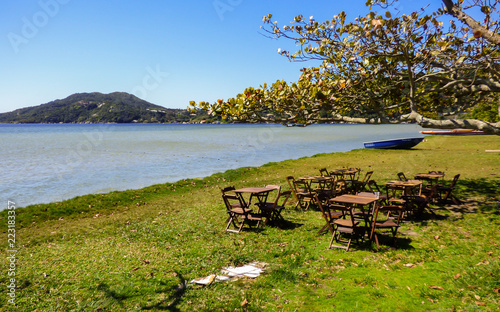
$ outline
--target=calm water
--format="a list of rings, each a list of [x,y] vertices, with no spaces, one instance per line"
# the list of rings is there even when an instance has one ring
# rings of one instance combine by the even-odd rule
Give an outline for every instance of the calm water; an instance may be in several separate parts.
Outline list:
[[[173,182],[186,178],[204,177],[214,173],[245,166],[256,166],[271,162],[308,156],[320,153],[341,152],[362,148],[365,141],[421,136],[418,125],[321,125],[302,128],[290,128],[279,125],[150,125],[146,124],[58,125],[0,125],[0,138],[2,145],[0,153],[0,202],[0,210],[6,206],[8,200],[15,202],[18,208],[32,204],[59,201],[80,195],[130,189],[137,189],[158,183]]]

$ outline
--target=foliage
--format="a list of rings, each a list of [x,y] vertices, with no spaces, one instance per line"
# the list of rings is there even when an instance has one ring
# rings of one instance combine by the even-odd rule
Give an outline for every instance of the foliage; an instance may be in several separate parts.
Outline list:
[[[297,82],[290,83],[279,81],[269,85],[265,83],[259,88],[249,87],[242,93],[225,101],[219,100],[212,104],[191,102],[191,107],[200,107],[224,118],[246,122],[274,122],[289,125],[305,125],[321,122],[387,123],[415,122],[424,127],[443,128],[470,128],[500,134],[500,125],[498,117],[493,120],[458,119],[476,106],[486,103],[497,103],[500,89],[500,44],[493,39],[500,37],[497,1],[491,6],[486,5],[487,1],[476,1],[472,6],[480,6],[484,16],[484,23],[478,26],[480,30],[463,23],[473,20],[463,12],[468,9],[461,4],[426,15],[424,10],[395,16],[389,10],[382,14],[372,11],[366,16],[360,16],[349,22],[344,11],[329,20],[320,23],[312,17],[296,16],[291,24],[280,28],[270,13],[263,18],[265,32],[273,38],[283,38],[295,41],[299,48],[296,52],[277,50],[291,61],[321,60],[320,67],[304,68]],[[445,14],[458,15],[457,20],[445,21]],[[368,1],[366,5],[371,5],[376,1]]]
[[[131,94],[120,92],[105,94],[95,92],[93,93],[82,93],[74,94],[62,100],[57,100],[37,106],[19,109],[12,112],[0,114],[0,122],[5,123],[116,123],[128,123],[137,122],[141,123],[192,122],[195,118],[198,122],[204,119],[214,122],[219,119],[215,117],[209,117],[206,112],[201,111],[194,115],[186,110],[176,109],[168,109],[161,106],[152,104],[146,101],[140,99]]]

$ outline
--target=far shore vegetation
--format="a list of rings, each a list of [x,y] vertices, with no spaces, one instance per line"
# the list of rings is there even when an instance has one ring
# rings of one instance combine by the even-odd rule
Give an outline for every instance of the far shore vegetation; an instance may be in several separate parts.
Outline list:
[[[15,222],[15,276],[8,276],[11,260],[1,256],[0,283],[4,286],[0,296],[0,311],[328,311],[498,311],[500,304],[500,210],[500,153],[485,150],[500,150],[500,136],[483,136],[431,136],[411,150],[355,150],[344,153],[323,154],[223,172],[207,177],[154,185],[141,189],[82,196],[61,202],[17,208]],[[384,239],[379,249],[368,240],[354,245],[349,252],[327,248],[331,234],[317,234],[325,222],[315,207],[305,211],[294,209],[294,201],[290,202],[283,214],[286,222],[243,231],[238,234],[223,231],[227,216],[221,197],[221,188],[232,185],[237,187],[279,184],[287,191],[286,176],[318,175],[321,168],[359,167],[364,172],[374,170],[373,178],[380,184],[397,178],[398,171],[408,176],[432,170],[444,170],[447,183],[456,173],[461,175],[454,193],[463,203],[431,206],[436,215],[426,214],[418,219],[404,221],[398,235],[398,249],[392,248]],[[189,283],[193,279],[220,273],[223,268],[252,262],[266,263],[264,273],[255,279],[244,278],[202,286]],[[0,212],[2,233],[1,248],[9,251],[7,236],[8,220],[7,209]],[[15,306],[10,302],[7,287],[15,277]]]

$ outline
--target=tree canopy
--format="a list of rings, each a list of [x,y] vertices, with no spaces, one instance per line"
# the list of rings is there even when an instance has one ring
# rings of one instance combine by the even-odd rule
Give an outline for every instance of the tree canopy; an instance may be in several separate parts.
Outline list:
[[[295,41],[299,47],[298,51],[277,50],[291,61],[303,61],[316,60],[321,65],[303,68],[296,82],[277,81],[269,85],[265,83],[258,88],[250,87],[229,100],[218,100],[214,103],[190,103],[194,110],[198,108],[209,110],[213,114],[241,122],[270,122],[288,125],[307,125],[320,122],[345,122],[378,124],[415,122],[423,127],[448,129],[457,128],[475,129],[500,135],[500,18],[498,0],[443,1],[443,8],[427,15],[424,9],[406,14],[401,14],[394,9],[395,0],[367,0],[371,13],[349,21],[344,11],[323,22],[297,15],[289,26],[279,27],[277,21],[273,21],[271,14],[264,16],[262,29],[271,38],[283,38]],[[376,7],[384,12],[380,14],[372,9]]]

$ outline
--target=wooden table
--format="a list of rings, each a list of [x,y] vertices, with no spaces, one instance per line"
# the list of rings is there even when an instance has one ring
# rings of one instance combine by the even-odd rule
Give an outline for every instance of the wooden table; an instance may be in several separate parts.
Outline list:
[[[306,182],[310,187],[311,190],[313,190],[312,184],[314,183],[318,184],[318,188],[315,189],[323,190],[327,190],[332,188],[327,186],[331,186],[335,179],[334,177],[324,176],[306,176],[304,177],[300,177],[299,180]]]
[[[331,171],[330,170],[330,174],[344,180],[346,183],[346,188],[349,193],[353,193],[355,189],[354,185],[354,181],[356,181],[356,175],[360,170],[357,168],[343,168],[341,169],[335,169]]]
[[[430,186],[431,185],[436,184],[439,179],[444,177],[444,173],[419,173],[414,175],[414,178],[418,180],[422,180],[429,181]]]
[[[422,181],[420,180],[412,180],[404,181],[395,180],[387,182],[386,181],[385,186],[388,188],[397,189],[401,190],[404,196],[410,195],[414,193],[414,189],[418,187],[418,195],[422,194],[421,193]]]
[[[346,194],[332,198],[329,202],[344,204],[352,209],[357,208],[361,209],[361,213],[365,222],[365,227],[368,228],[370,227],[370,222],[369,218],[371,214],[371,211],[365,211],[365,206],[373,204],[372,210],[378,200],[375,196],[373,196],[349,195]]]
[[[240,194],[246,193],[251,195],[250,196],[247,203],[243,197],[244,196],[241,196],[244,201],[244,203],[249,209],[253,197],[256,197],[259,203],[263,203],[267,200],[268,194],[272,191],[276,190],[275,188],[261,187],[247,187],[243,188],[237,189],[232,192]]]
[[[347,175],[349,176],[351,180],[354,180],[355,178],[356,173],[357,173],[360,171],[356,168],[343,168],[341,169],[335,169],[330,171],[330,174],[336,176],[343,178]]]

